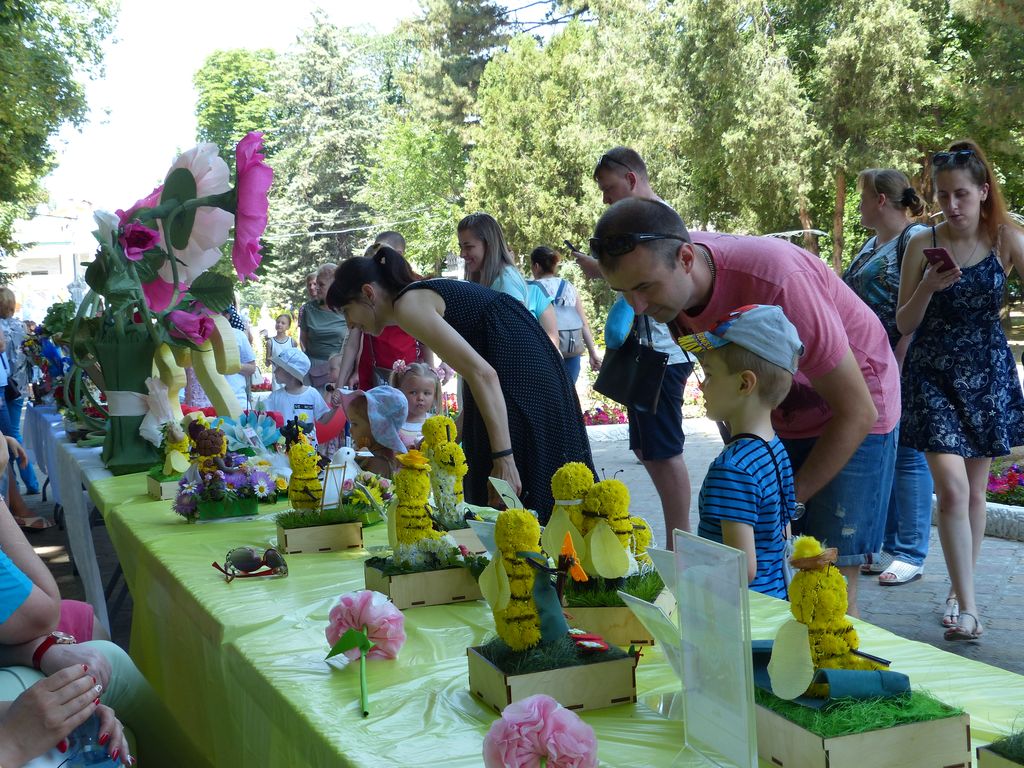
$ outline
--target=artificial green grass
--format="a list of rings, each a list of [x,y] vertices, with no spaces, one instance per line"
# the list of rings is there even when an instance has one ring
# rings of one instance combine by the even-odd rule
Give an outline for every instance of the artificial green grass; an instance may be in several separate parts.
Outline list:
[[[275,522],[286,530],[295,528],[312,527],[335,524],[357,522],[360,518],[360,512],[354,509],[343,507],[326,510],[321,513],[318,509],[308,510],[299,510],[289,509],[278,514],[275,518]]]
[[[551,643],[539,645],[525,651],[514,651],[498,636],[475,648],[480,654],[507,675],[519,675],[615,660],[624,658],[629,654],[612,645],[607,651],[585,652],[578,648],[571,638],[565,636]]]
[[[443,564],[434,562],[410,567],[397,565],[391,556],[379,556],[370,558],[366,561],[366,565],[381,571],[384,576],[408,575],[449,569],[459,567],[467,568],[477,581],[489,562],[488,558],[484,556],[471,556],[461,561],[455,561]]]
[[[1019,764],[1024,765],[1024,730],[1002,738],[988,745],[990,750],[1011,761]]]
[[[179,480],[182,476],[181,472],[168,475],[163,474],[163,462],[154,466],[146,473],[160,483],[175,480]]]
[[[921,691],[914,691],[907,695],[864,700],[846,699],[819,709],[814,709],[781,699],[766,691],[755,687],[755,701],[790,721],[823,738],[831,738],[867,732],[907,724],[947,718],[961,715],[963,710],[952,707]]]
[[[642,573],[622,579],[591,578],[588,582],[575,582],[569,579],[564,592],[566,607],[624,607],[624,603],[616,592],[620,590],[652,603],[664,588],[664,583],[657,571],[651,569]]]

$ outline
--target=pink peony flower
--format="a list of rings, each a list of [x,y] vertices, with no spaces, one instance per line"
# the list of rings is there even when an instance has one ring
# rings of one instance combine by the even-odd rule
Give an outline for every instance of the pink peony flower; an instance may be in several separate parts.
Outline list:
[[[368,637],[375,645],[367,654],[367,658],[395,659],[406,639],[403,614],[381,593],[371,590],[361,590],[342,594],[329,614],[329,623],[325,631],[326,637],[332,647],[349,628],[361,630],[366,626]],[[351,659],[357,659],[359,655],[358,648],[344,652]]]
[[[197,345],[202,345],[211,335],[215,327],[213,319],[205,315],[198,315],[180,310],[174,310],[168,314],[168,320],[171,325],[169,332],[172,336],[190,341]]]
[[[197,209],[191,235],[186,248],[174,252],[178,260],[177,271],[179,282],[188,285],[220,259],[220,247],[226,242],[233,218],[229,212],[215,207],[205,206]],[[217,154],[217,145],[210,143],[203,143],[179,156],[170,169],[185,168],[195,177],[197,188],[196,196],[200,198],[225,192],[230,188],[228,166]],[[169,284],[173,278],[169,260],[159,270],[160,277]]]
[[[564,708],[551,697],[540,694],[515,702],[503,710],[501,718],[493,723],[484,740],[483,755],[486,768],[539,768],[542,758],[546,758],[546,768],[597,768],[597,742],[592,728],[581,720],[575,713]]]
[[[170,306],[173,293],[173,284],[165,280],[158,276],[155,280],[142,284],[142,288],[145,299],[148,306],[151,310],[158,312],[164,311]],[[185,291],[188,287],[183,283],[179,285],[179,291]]]
[[[127,259],[133,261],[140,261],[144,251],[154,248],[160,243],[160,235],[158,231],[149,228],[136,221],[131,221],[123,225],[122,233],[118,240]]]
[[[267,193],[273,179],[273,170],[264,163],[265,156],[261,154],[263,134],[258,132],[250,132],[237,144],[236,153],[237,181],[236,185],[237,203],[235,217],[235,236],[232,252],[232,260],[239,279],[243,281],[252,277],[262,258],[259,239],[267,225],[268,199]]]

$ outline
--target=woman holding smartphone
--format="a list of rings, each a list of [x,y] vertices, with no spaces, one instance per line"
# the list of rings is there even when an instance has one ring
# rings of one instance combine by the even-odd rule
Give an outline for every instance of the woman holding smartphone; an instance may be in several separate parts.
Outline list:
[[[932,180],[946,221],[915,236],[909,244],[903,266],[896,319],[901,334],[914,334],[903,371],[903,409],[901,443],[925,452],[939,502],[939,535],[952,585],[942,619],[947,640],[977,640],[983,633],[975,597],[974,573],[984,535],[986,516],[986,487],[992,458],[1008,454],[1012,447],[1024,443],[1024,400],[1014,361],[999,320],[1006,278],[1012,269],[1024,270],[1024,235],[1011,220],[988,161],[974,141],[959,141],[932,157]]]

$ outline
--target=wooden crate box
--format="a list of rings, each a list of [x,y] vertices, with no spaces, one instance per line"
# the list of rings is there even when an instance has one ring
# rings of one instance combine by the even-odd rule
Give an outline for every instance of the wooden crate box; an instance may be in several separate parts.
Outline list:
[[[448,604],[482,599],[482,595],[476,580],[471,572],[466,568],[460,567],[409,574],[386,575],[379,569],[369,565],[364,565],[365,587],[386,594],[401,611],[411,607]]]
[[[635,659],[629,656],[620,659],[541,672],[510,676],[500,670],[480,654],[476,648],[467,648],[469,672],[469,685],[471,692],[499,713],[510,704],[536,694],[547,694],[565,707],[574,710],[597,709],[636,701]]]
[[[285,529],[278,525],[277,532],[278,547],[287,554],[318,552],[343,551],[363,547],[362,523],[358,522]]]
[[[168,500],[175,499],[177,495],[179,484],[179,480],[158,481],[153,477],[147,474],[147,490],[150,497],[157,500]]]
[[[630,645],[653,646],[656,642],[630,608],[623,606],[616,607],[564,607],[570,626],[601,635],[609,644],[625,647]],[[669,589],[664,589],[654,602],[670,617],[674,615],[676,607],[675,601]]]
[[[998,754],[987,747],[979,747],[977,750],[977,764],[978,768],[1021,768],[1021,763],[1016,763]]]

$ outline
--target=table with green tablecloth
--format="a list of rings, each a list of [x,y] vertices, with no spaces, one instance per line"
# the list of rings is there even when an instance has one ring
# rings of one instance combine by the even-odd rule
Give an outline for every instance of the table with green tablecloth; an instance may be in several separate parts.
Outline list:
[[[370,716],[362,719],[357,708],[359,689],[357,668],[336,669],[325,664],[327,613],[340,594],[363,587],[362,552],[289,555],[289,576],[226,581],[210,566],[234,546],[270,547],[276,539],[272,518],[190,525],[172,513],[169,501],[156,502],[142,496],[142,475],[106,479],[89,487],[105,518],[134,599],[131,653],[142,670],[216,765],[239,761],[266,766],[355,766],[410,765],[481,766],[481,740],[496,715],[468,692],[466,649],[493,634],[493,622],[485,602],[417,608],[405,611],[408,639],[397,661],[369,662]],[[1008,731],[1024,710],[1024,677],[901,638],[869,624],[857,622],[864,649],[892,660],[894,669],[909,674],[914,685],[970,712],[976,745]],[[670,766],[683,745],[681,724],[658,712],[680,684],[657,648],[645,650],[636,673],[639,703],[581,713],[597,732],[602,766]],[[750,598],[753,637],[771,637],[788,615],[787,603],[751,593]],[[380,525],[366,531],[367,547],[383,545],[387,536]]]

